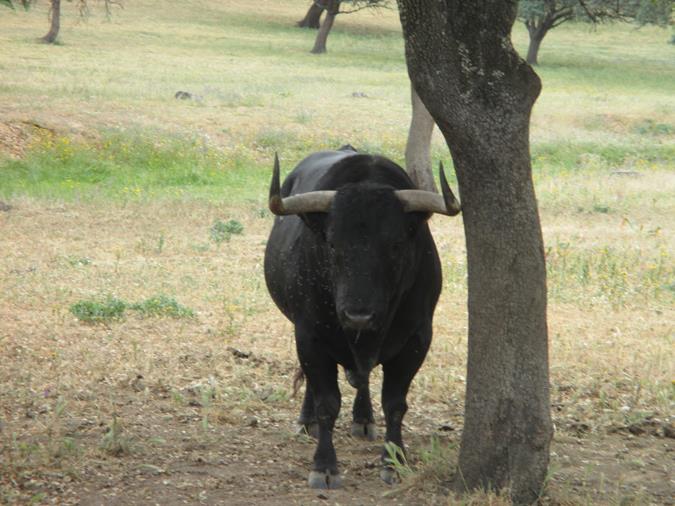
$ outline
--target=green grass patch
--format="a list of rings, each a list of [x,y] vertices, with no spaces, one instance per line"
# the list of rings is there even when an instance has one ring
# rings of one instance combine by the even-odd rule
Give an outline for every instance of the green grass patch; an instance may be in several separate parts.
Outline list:
[[[106,322],[119,319],[123,317],[127,304],[123,301],[111,296],[109,296],[103,300],[87,300],[79,301],[70,306],[70,311],[78,320],[88,323],[95,323]]]
[[[633,144],[629,143],[619,144],[605,144],[581,142],[551,142],[532,145],[532,163],[534,176],[573,173],[582,173],[588,175],[611,171],[629,165],[639,169],[669,168],[675,159],[675,144]]]
[[[232,235],[239,235],[243,233],[244,226],[239,221],[230,219],[226,222],[217,219],[210,228],[210,237],[218,246],[223,242],[229,242]]]
[[[139,303],[129,304],[128,309],[136,311],[143,316],[165,316],[175,318],[193,318],[195,315],[193,310],[178,303],[174,298],[163,295],[158,295],[149,298]]]
[[[122,319],[125,315],[126,310],[135,311],[143,317],[193,318],[195,314],[193,310],[178,303],[174,298],[161,294],[137,303],[129,303],[112,296],[97,300],[82,300],[70,305],[70,312],[79,320],[86,323],[98,323],[109,322]]]
[[[260,195],[262,190],[259,183],[269,175],[270,169],[256,162],[249,153],[237,146],[224,150],[205,145],[202,140],[189,140],[173,137],[155,138],[149,134],[133,136],[112,135],[95,144],[71,141],[67,138],[47,139],[28,153],[24,159],[0,161],[0,196],[7,199],[19,195],[71,200],[76,199],[88,200],[101,198],[117,200],[163,197],[180,198],[190,196],[239,201]]]

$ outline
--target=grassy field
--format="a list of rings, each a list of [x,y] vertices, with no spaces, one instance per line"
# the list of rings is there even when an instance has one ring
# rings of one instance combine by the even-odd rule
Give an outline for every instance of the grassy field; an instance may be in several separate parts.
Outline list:
[[[262,253],[272,220],[265,202],[273,154],[279,152],[285,172],[310,151],[349,144],[402,161],[410,113],[409,90],[396,11],[339,16],[325,56],[310,55],[314,32],[294,28],[309,2],[190,1],[173,3],[145,0],[128,4],[108,21],[95,7],[88,22],[79,21],[72,3],[65,3],[60,44],[48,47],[35,42],[47,29],[45,1],[29,12],[0,10],[0,396],[0,504],[169,504],[385,504],[456,504],[438,488],[452,467],[461,430],[466,359],[466,270],[461,219],[433,218],[432,226],[444,267],[444,290],[436,314],[434,347],[413,386],[405,434],[410,448],[412,472],[392,491],[377,479],[378,445],[347,438],[352,391],[343,381],[343,411],[338,426],[337,448],[347,487],[323,499],[303,487],[314,444],[291,433],[300,402],[291,395],[295,363],[292,330],[269,299],[262,276]],[[675,50],[668,31],[649,27],[563,25],[544,40],[538,71],[545,85],[532,119],[532,155],[547,252],[552,396],[556,429],[547,500],[550,504],[672,504],[673,409],[674,405],[675,252]],[[433,143],[434,159],[452,163],[439,135]],[[513,33],[517,48],[524,53],[527,34],[519,24]],[[500,500],[486,496],[466,500],[474,504],[498,504]],[[177,90],[192,93],[193,100],[175,100]]]

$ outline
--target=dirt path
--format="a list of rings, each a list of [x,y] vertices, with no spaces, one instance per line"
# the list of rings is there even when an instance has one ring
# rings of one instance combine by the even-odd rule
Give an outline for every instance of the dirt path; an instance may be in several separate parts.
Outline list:
[[[294,413],[285,409],[260,417],[250,416],[233,425],[224,412],[209,412],[193,398],[180,408],[162,392],[148,398],[140,391],[119,405],[119,418],[127,421],[119,437],[121,450],[118,456],[102,453],[97,457],[89,456],[76,472],[61,471],[36,473],[19,485],[23,492],[43,492],[46,502],[88,505],[160,505],[199,504],[228,505],[288,505],[449,504],[437,482],[415,478],[397,489],[385,485],[378,477],[381,442],[368,443],[348,437],[348,417],[343,414],[338,425],[336,443],[345,485],[342,490],[322,492],[306,488],[305,481],[314,448],[313,439],[292,433]],[[558,432],[552,450],[551,483],[548,503],[559,504],[675,504],[672,469],[675,446],[673,439],[664,437],[657,431],[636,436],[628,432],[602,436]],[[414,463],[420,465],[420,454],[435,436],[443,445],[456,445],[459,435],[457,430],[448,430],[452,424],[413,414],[406,435]],[[83,447],[96,447],[106,429],[83,420],[70,420],[71,433]],[[204,416],[214,416],[205,431]]]
[[[130,203],[122,207],[33,203],[29,199],[12,201],[11,211],[0,214],[0,249],[4,254],[0,272],[0,504],[169,505],[179,504],[268,505],[449,504],[439,485],[445,468],[451,468],[461,432],[465,361],[465,293],[447,289],[438,308],[434,346],[411,390],[404,434],[416,474],[392,490],[377,477],[381,442],[367,443],[347,437],[352,390],[342,378],[343,403],[335,440],[345,487],[325,494],[305,487],[315,443],[292,432],[301,401],[290,394],[296,363],[291,328],[268,299],[262,280],[261,254],[270,221],[250,207],[233,208],[189,202],[181,204]],[[671,421],[665,416],[672,389],[652,398],[654,390],[639,390],[638,366],[652,378],[668,361],[667,339],[669,319],[637,306],[614,312],[590,311],[558,304],[551,311],[553,363],[552,396],[556,428],[549,483],[551,504],[674,504],[673,461],[675,446]],[[197,312],[193,319],[128,316],[100,324],[79,322],[68,309],[75,301],[95,299],[111,293],[131,302],[167,292]],[[206,243],[209,223],[232,215],[243,221],[246,233],[219,247]],[[449,230],[438,230],[437,241],[447,266],[461,253]],[[375,370],[371,385],[378,422],[380,373]],[[447,448],[448,464],[434,466],[435,450]],[[163,231],[163,248],[157,247],[159,231]],[[497,505],[494,499],[471,503]],[[432,438],[441,444],[430,451]],[[644,335],[652,336],[650,349]]]

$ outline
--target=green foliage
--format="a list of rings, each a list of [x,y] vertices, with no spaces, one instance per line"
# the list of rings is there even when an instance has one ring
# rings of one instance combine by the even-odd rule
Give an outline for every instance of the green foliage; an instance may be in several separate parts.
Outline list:
[[[635,22],[641,25],[652,24],[660,26],[666,26],[672,23],[672,17],[674,5],[673,0],[644,0],[631,2],[638,5],[633,6]]]
[[[223,222],[220,220],[216,220],[210,228],[210,237],[215,243],[219,245],[223,242],[229,242],[232,235],[239,235],[243,233],[243,225],[236,220],[228,220],[227,222]]]
[[[592,22],[600,22],[609,20],[628,21],[634,21],[640,25],[651,24],[662,26],[670,24],[673,7],[673,0],[567,0],[520,0],[518,4],[518,15],[521,20],[541,21],[549,19],[555,24],[549,28],[554,28],[563,22],[572,20]]]
[[[163,295],[158,295],[147,299],[142,302],[128,305],[128,308],[139,312],[142,316],[169,316],[175,318],[190,318],[194,317],[194,311],[178,303],[174,298]]]
[[[121,318],[127,306],[125,302],[109,295],[104,301],[96,301],[90,300],[80,301],[70,306],[70,312],[81,321],[91,323],[96,323],[109,321]]]
[[[13,9],[11,10],[16,10],[14,4],[12,0],[0,0],[0,6],[4,6]],[[19,0],[19,2],[24,9],[27,10],[31,7],[31,0]]]
[[[548,31],[572,20],[594,23],[598,23],[606,21],[633,21],[640,25],[653,24],[664,26],[672,23],[673,0],[522,0],[518,4],[518,16],[524,23],[528,30],[530,37],[530,46],[528,50],[527,61],[531,64],[537,64],[537,54],[539,45]]]

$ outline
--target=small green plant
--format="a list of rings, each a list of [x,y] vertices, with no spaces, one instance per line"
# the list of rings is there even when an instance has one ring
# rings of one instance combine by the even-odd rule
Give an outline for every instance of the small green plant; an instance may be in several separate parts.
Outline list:
[[[208,431],[209,425],[209,413],[212,402],[216,395],[215,388],[211,386],[212,387],[205,387],[200,389],[200,403],[203,409],[202,412],[202,416],[201,425],[204,432]]]
[[[180,391],[176,390],[177,389],[172,389],[171,392],[171,397],[173,401],[177,404],[182,406],[185,405],[185,398]]]
[[[90,259],[86,257],[82,257],[70,256],[66,258],[66,259],[69,264],[74,267],[84,266],[88,266],[92,263]]]
[[[593,211],[599,213],[604,214],[608,214],[610,211],[610,207],[605,205],[598,204],[594,204],[593,207]]]
[[[401,447],[392,442],[389,441],[384,444],[385,451],[388,453],[384,460],[387,465],[391,466],[398,476],[402,479],[412,475],[413,471],[409,465],[406,457]]]
[[[107,298],[101,301],[89,300],[80,301],[70,306],[70,312],[80,321],[91,323],[97,323],[109,321],[121,318],[127,306],[125,302],[109,295]]]
[[[229,242],[232,235],[238,235],[242,234],[244,226],[236,220],[230,220],[226,222],[222,222],[221,220],[216,220],[210,228],[210,237],[215,243],[219,245],[223,242]]]
[[[194,310],[179,304],[174,298],[161,294],[149,298],[139,303],[130,304],[128,309],[137,311],[144,316],[169,316],[175,318],[190,318],[194,317]]]
[[[159,254],[161,254],[165,245],[165,238],[164,233],[161,233],[158,239],[156,251]]]
[[[131,445],[131,439],[123,434],[123,429],[122,425],[115,414],[113,414],[113,418],[102,439],[100,444],[100,448],[107,453],[114,456],[121,456],[130,453]]]

